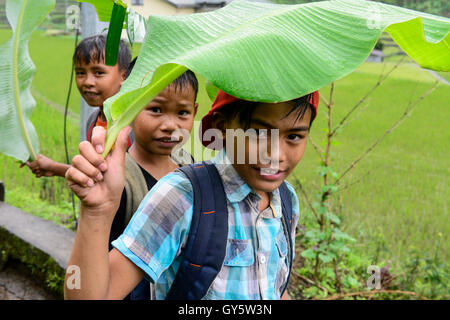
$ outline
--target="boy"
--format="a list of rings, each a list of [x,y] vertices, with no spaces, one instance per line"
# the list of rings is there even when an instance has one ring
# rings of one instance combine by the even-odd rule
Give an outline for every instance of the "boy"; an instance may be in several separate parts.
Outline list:
[[[186,151],[176,158],[173,150],[179,143],[183,143],[180,131],[191,132],[198,106],[195,102],[198,90],[198,82],[194,73],[188,70],[179,77],[154,98],[138,115],[132,124],[135,139],[126,154],[125,171],[126,184],[122,194],[119,208],[112,223],[110,237],[110,243],[122,234],[131,217],[146,194],[162,177],[184,164],[193,162],[192,158]],[[146,300],[150,298],[150,284],[146,281],[142,281],[130,294],[130,300]],[[80,160],[75,156],[74,163]],[[113,249],[110,244],[109,250]]]
[[[230,141],[224,141],[226,146],[212,161],[219,173],[226,193],[228,214],[228,238],[226,248],[226,256],[220,271],[211,284],[203,299],[280,299],[289,297],[281,292],[288,277],[287,244],[290,240],[285,237],[284,229],[280,220],[282,205],[278,188],[292,171],[303,156],[310,125],[317,112],[318,92],[295,100],[281,103],[257,103],[243,101],[219,91],[211,110],[202,120],[202,138],[210,127],[220,131],[225,139],[230,139],[227,130],[245,129],[252,128],[258,133],[267,132],[267,129],[276,129],[278,150],[269,149],[268,156],[274,158],[279,167],[274,168],[262,163],[259,157],[255,163],[248,161],[256,141],[248,138],[242,145],[234,146],[234,157],[228,158],[227,149],[231,145]],[[115,248],[108,253],[108,236],[112,219],[118,205],[124,179],[122,174],[127,135],[131,130],[127,128],[120,133],[113,151],[105,160],[100,155],[104,144],[105,130],[96,127],[91,144],[86,142],[80,144],[80,152],[84,162],[71,166],[66,175],[69,184],[82,202],[78,232],[69,265],[76,265],[80,268],[81,290],[65,288],[66,298],[121,299],[145,276],[156,285],[156,299],[165,299],[178,271],[189,232],[193,211],[193,192],[191,183],[183,173],[176,171],[162,178],[146,196],[123,234],[113,244]],[[295,240],[295,227],[299,216],[298,200],[293,188],[287,184],[292,202],[291,239]],[[236,161],[239,152],[244,153],[246,161],[242,162]],[[264,142],[257,142],[256,147],[264,149]]]
[[[104,53],[106,45],[106,37],[103,35],[97,35],[83,39],[77,47],[73,56],[73,60],[75,64],[76,80],[76,85],[81,95],[88,104],[93,107],[98,107],[91,115],[88,120],[86,129],[87,135],[86,139],[90,140],[94,125],[102,126],[106,128],[106,119],[103,113],[103,104],[105,100],[117,93],[126,77],[127,69],[131,59],[131,53],[126,43],[121,40],[119,48],[117,65],[113,66],[107,66],[104,62]],[[59,163],[39,153],[36,160],[32,162],[27,162],[20,167],[27,165],[38,178],[42,176],[48,177],[55,176],[59,176],[64,177],[67,170],[70,166],[69,164]]]

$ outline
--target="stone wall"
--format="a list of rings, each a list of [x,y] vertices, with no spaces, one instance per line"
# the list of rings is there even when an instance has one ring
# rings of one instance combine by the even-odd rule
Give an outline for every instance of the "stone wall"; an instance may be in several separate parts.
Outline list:
[[[5,284],[12,278],[21,276],[25,276],[31,278],[32,282],[49,294],[48,297],[63,298],[63,287],[65,272],[76,234],[72,231],[47,220],[31,215],[5,203],[0,201],[0,296],[2,291],[9,290]],[[16,272],[21,268],[26,272]],[[22,298],[27,299],[26,293]],[[5,272],[10,275],[5,277]]]

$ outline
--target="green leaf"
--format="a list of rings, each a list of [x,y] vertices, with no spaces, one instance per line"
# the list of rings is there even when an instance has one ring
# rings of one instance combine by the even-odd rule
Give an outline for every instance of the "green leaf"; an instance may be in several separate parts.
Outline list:
[[[206,90],[209,97],[212,102],[214,101],[218,93],[218,89],[219,90],[213,83],[208,80],[207,79],[205,86],[206,86]]]
[[[317,255],[317,251],[316,251],[312,249],[308,249],[303,251],[302,250],[301,256],[302,256],[309,259],[315,259],[316,255]]]
[[[327,263],[331,262],[333,260],[333,256],[330,254],[321,254],[323,253],[319,254],[319,258],[322,262]]]
[[[28,42],[31,34],[46,17],[55,4],[55,0],[42,0],[38,1],[26,0],[8,0],[5,7],[6,15],[13,32],[12,37],[0,46],[0,151],[5,154],[17,158],[23,162],[36,159],[36,155],[39,151],[39,141],[34,127],[29,119],[32,111],[36,104],[30,92],[30,88],[35,69],[28,52]]]
[[[127,12],[125,7],[116,3],[115,2],[111,16],[106,43],[105,54],[105,64],[111,66],[116,66],[117,62],[118,53],[125,16]]]
[[[339,225],[341,222],[340,218],[336,215],[330,212],[328,214],[328,219],[329,219],[334,223],[337,225]]]
[[[450,53],[448,49],[450,24],[450,19],[375,2],[354,0],[324,1],[295,5],[282,5],[241,1],[237,0],[216,11],[188,15],[162,16],[149,16],[147,34],[134,69],[117,95],[107,100],[104,107],[114,113],[114,109],[124,110],[124,103],[131,103],[128,109],[137,114],[149,102],[142,99],[137,102],[130,99],[130,95],[158,82],[153,74],[158,67],[169,63],[187,67],[210,81],[217,87],[237,97],[252,101],[275,102],[290,100],[314,91],[350,73],[366,60],[383,31],[389,32],[407,54],[423,67],[444,71],[450,70]],[[108,133],[108,139],[115,140],[118,131]],[[374,7],[379,14],[374,16]],[[128,124],[120,123],[119,128]]]

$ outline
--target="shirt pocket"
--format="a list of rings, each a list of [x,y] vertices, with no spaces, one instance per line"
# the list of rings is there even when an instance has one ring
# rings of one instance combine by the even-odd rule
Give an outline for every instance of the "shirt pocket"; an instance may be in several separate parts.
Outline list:
[[[246,267],[250,266],[254,264],[254,253],[253,246],[251,240],[245,239],[228,239],[227,247],[226,252],[226,256],[224,261],[224,265],[232,267],[235,266],[242,267]]]
[[[288,255],[288,245],[286,237],[284,233],[283,232],[279,232],[276,238],[276,244],[280,258],[285,259],[286,259],[287,255]]]

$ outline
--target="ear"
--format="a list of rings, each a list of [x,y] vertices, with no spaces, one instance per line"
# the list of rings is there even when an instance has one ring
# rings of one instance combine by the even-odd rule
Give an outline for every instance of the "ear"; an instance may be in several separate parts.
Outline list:
[[[195,103],[194,108],[194,118],[196,116],[198,109],[198,103]]]
[[[121,84],[125,81],[126,77],[126,72],[127,70],[126,69],[121,71],[120,70]]]

